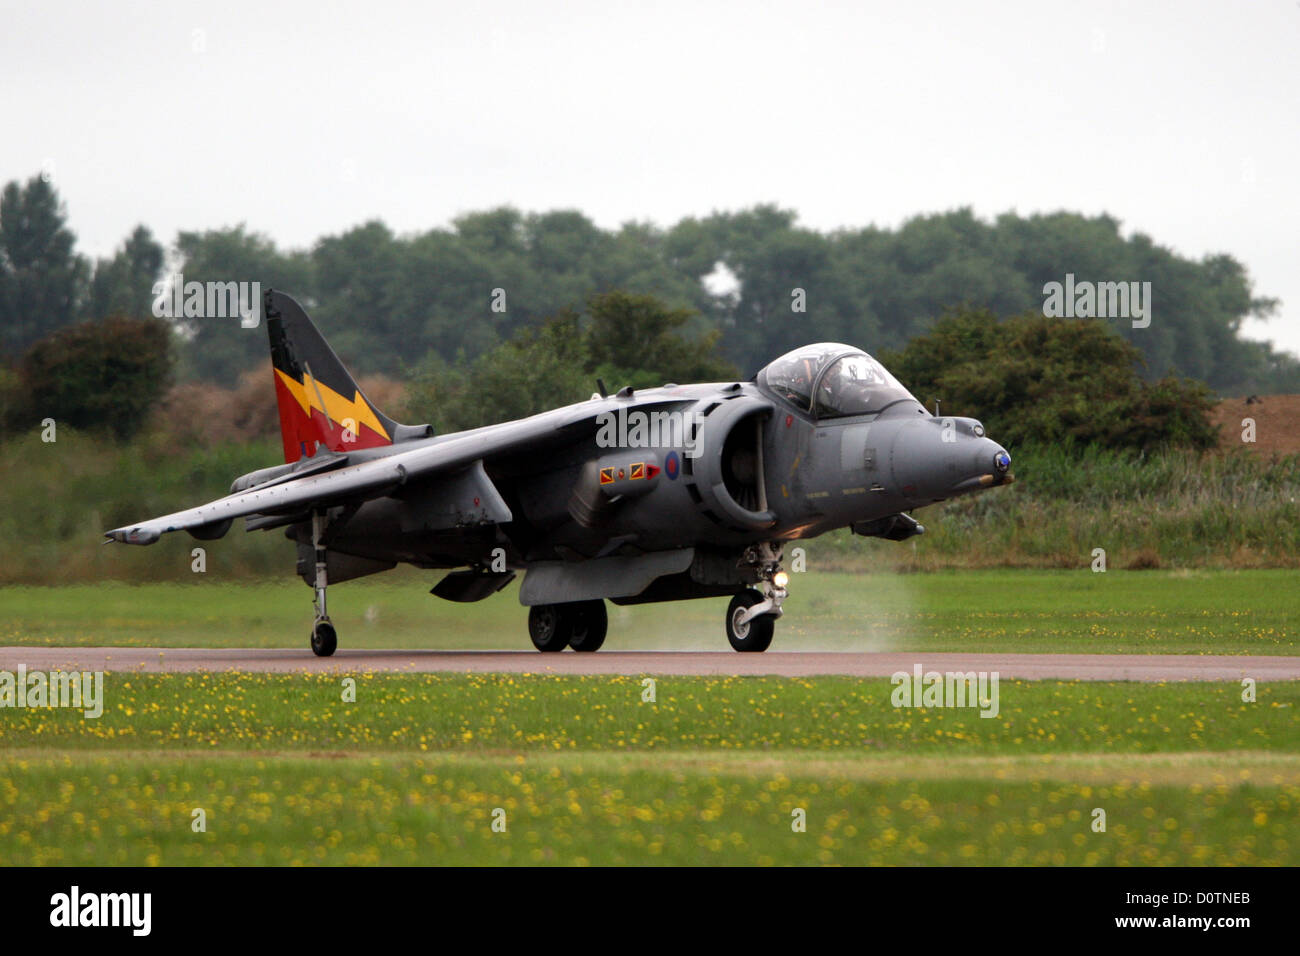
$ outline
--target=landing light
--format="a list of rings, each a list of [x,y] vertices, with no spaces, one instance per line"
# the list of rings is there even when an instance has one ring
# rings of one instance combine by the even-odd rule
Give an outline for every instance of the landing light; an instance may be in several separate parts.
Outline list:
[[[779,588],[785,588],[789,581],[789,576],[787,572],[783,571],[777,571],[773,577],[773,584]]]

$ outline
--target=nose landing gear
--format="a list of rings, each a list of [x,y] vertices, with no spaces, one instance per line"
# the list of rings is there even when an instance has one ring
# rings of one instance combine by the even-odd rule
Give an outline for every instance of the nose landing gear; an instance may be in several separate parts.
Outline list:
[[[757,588],[746,589],[733,596],[727,610],[726,631],[729,643],[737,652],[763,652],[770,646],[774,633],[775,620],[783,614],[782,602],[788,595],[786,588],[788,576],[780,567],[782,548],[780,543],[764,542],[747,549],[741,563],[755,570],[759,578]]]

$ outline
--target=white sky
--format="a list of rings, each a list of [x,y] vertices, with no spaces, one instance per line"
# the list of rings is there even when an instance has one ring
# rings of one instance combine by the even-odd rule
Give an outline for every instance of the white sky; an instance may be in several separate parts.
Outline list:
[[[810,227],[896,225],[911,215],[969,205],[985,218],[1006,210],[1106,212],[1186,256],[1226,251],[1247,265],[1257,293],[1284,300],[1276,319],[1247,331],[1300,353],[1300,3],[1294,0],[1091,3],[1023,2],[813,3],[522,2],[330,3],[319,0],[122,3],[0,0],[0,183],[51,168],[84,253],[106,255],[141,221],[169,244],[177,231],[243,223],[293,248],[377,216],[401,233],[445,225],[457,214],[510,202],[527,211],[577,207],[607,228],[633,218],[660,222],[768,201],[793,208]]]

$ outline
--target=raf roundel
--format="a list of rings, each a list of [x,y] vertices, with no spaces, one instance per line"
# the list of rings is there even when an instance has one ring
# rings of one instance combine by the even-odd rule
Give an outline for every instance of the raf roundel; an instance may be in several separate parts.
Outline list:
[[[670,451],[665,459],[664,470],[670,480],[677,480],[680,469],[680,459],[677,451]]]

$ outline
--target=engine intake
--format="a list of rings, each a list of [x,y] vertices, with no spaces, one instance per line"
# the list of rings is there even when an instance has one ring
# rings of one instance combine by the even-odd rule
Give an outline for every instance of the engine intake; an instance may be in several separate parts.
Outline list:
[[[770,528],[776,521],[776,515],[768,509],[763,460],[764,425],[773,413],[773,406],[760,399],[737,397],[711,401],[696,413],[698,417],[692,425],[693,456],[684,459],[683,474],[692,489],[692,496],[704,514],[717,524],[739,531],[748,532]]]

